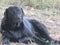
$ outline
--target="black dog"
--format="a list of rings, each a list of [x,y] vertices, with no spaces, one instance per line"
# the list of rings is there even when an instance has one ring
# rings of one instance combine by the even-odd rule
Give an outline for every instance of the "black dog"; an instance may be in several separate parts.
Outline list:
[[[43,45],[49,45],[46,43],[53,41],[55,42],[59,42],[57,41],[56,41],[51,38],[50,37],[48,32],[47,29],[44,24],[38,22],[38,21],[30,19],[28,19],[24,17],[23,18],[24,14],[23,10],[20,6],[20,8],[16,6],[12,6],[8,8],[7,8],[5,12],[4,13],[4,18],[2,20],[1,26],[1,30],[3,38],[3,45],[6,44],[7,45],[11,45],[9,43],[11,42],[9,41],[14,42],[27,43],[28,43],[29,40],[31,40],[37,43],[39,43]],[[47,41],[48,41],[49,42],[47,42]]]

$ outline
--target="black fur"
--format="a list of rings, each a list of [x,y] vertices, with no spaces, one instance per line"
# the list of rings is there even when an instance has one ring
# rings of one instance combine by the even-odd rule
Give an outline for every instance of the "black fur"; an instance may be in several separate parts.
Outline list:
[[[52,41],[57,42],[51,38],[50,37],[47,29],[45,25],[35,20],[25,18],[24,16],[23,18],[24,14],[23,10],[20,6],[20,8],[16,6],[12,6],[8,8],[7,8],[5,12],[4,11],[4,16],[2,20],[1,27],[1,32],[3,36],[3,45],[6,44],[7,45],[11,45],[8,43],[13,42],[17,42],[24,43],[28,43],[29,40],[31,40],[37,43],[44,45],[48,45],[49,44],[47,43]],[[59,42],[59,41],[58,40],[58,42]],[[47,41],[48,41],[48,42],[47,42]]]

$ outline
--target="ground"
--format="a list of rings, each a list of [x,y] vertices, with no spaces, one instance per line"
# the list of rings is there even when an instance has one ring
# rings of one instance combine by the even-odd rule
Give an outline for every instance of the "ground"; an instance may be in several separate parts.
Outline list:
[[[24,8],[23,8],[25,15],[27,18],[38,20],[40,22],[41,22],[47,26],[45,27],[47,27],[50,34],[50,35],[53,39],[60,40],[60,10],[54,9],[48,9],[50,10],[47,9],[43,10],[31,8],[30,9]],[[0,10],[0,22],[1,20],[2,19],[4,14],[3,15],[5,8],[1,9]],[[14,44],[16,43],[11,43],[11,45],[18,45],[18,43]],[[32,44],[27,44],[30,45],[37,45],[34,43],[30,43]],[[1,40],[1,33],[0,35],[0,42]],[[20,45],[22,45],[21,43]],[[1,44],[0,43],[0,45],[1,45]]]

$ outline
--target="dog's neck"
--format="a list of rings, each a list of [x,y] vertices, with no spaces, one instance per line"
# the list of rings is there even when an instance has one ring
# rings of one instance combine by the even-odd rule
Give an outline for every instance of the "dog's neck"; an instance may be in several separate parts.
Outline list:
[[[16,31],[19,30],[23,30],[24,28],[24,24],[22,23],[21,22],[20,26],[15,26],[14,30]]]
[[[9,30],[16,31],[20,29],[24,29],[24,25],[22,21],[22,24],[21,22],[19,26],[15,24],[13,25],[14,24],[9,24],[11,23],[7,20],[5,20],[5,24],[6,30]]]

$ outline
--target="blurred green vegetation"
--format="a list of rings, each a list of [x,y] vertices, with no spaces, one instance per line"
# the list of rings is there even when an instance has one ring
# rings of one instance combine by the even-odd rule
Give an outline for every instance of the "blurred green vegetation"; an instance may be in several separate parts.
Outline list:
[[[44,8],[42,9],[49,8],[60,8],[60,0],[0,0],[0,5],[5,5],[3,6],[12,5],[19,5],[26,6],[30,6],[36,8],[42,8],[40,9]]]

